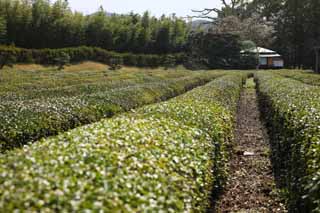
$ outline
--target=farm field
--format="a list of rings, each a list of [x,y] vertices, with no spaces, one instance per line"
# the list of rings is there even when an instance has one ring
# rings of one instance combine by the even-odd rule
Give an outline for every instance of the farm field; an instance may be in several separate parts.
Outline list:
[[[281,76],[289,78],[300,81],[303,83],[309,84],[311,85],[320,86],[320,75],[318,75],[310,71],[299,71],[291,70],[288,70],[284,71],[271,71],[274,73],[281,75]]]
[[[115,71],[109,71],[101,64],[88,62],[83,64],[71,66],[62,71],[53,70],[49,67],[31,66],[17,66],[1,73],[0,99],[0,139],[3,152],[0,156],[0,209],[6,212],[17,210],[52,212],[75,212],[85,210],[111,212],[213,212],[217,210],[224,212],[236,211],[249,212],[320,212],[320,89],[319,76],[302,71],[281,70],[277,71],[201,71],[125,68]]]
[[[150,70],[130,68],[124,69],[120,71],[108,71],[105,65],[94,63],[86,63],[81,65],[71,66],[60,72],[53,68],[36,67],[36,69],[29,65],[22,69],[5,70],[2,77],[4,82],[0,87],[0,99],[1,97],[0,110],[1,115],[0,122],[0,141],[2,151],[26,144],[46,136],[54,135],[60,132],[85,124],[91,123],[97,121],[102,118],[110,117],[120,112],[127,111],[148,104],[168,99],[185,92],[197,86],[200,86],[217,77],[224,74],[220,72],[205,72]]]
[[[264,213],[320,213],[320,0],[249,0],[177,1],[73,0],[0,0],[0,213],[43,213]]]

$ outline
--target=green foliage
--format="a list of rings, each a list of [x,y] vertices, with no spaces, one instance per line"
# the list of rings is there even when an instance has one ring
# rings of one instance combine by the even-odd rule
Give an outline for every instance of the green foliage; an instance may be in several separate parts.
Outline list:
[[[282,71],[284,70],[280,70],[278,71],[272,71],[275,73],[285,77],[294,79],[310,85],[320,86],[320,75],[313,73],[309,72],[311,71],[292,70],[288,70]]]
[[[16,61],[17,60],[15,56],[9,52],[4,51],[0,51],[0,70],[3,69],[4,66],[8,66],[12,67],[12,66]]]
[[[160,53],[164,54],[169,52],[170,45],[169,47],[170,41],[170,30],[168,26],[164,26],[159,29],[156,39],[156,43],[155,47],[159,53]]]
[[[256,74],[259,85],[259,91],[261,95],[261,104],[264,108],[272,137],[271,144],[273,152],[274,171],[278,181],[278,185],[287,191],[289,210],[291,212],[319,212],[320,202],[320,143],[320,87],[308,85],[292,79],[286,78],[276,74],[265,72]]]
[[[51,4],[50,1],[44,0],[23,1],[19,0],[0,0],[0,14],[8,24],[8,43],[13,43],[17,46],[27,48],[35,48],[39,49],[48,48],[60,48],[80,46],[86,46],[99,47],[110,51],[125,52],[130,52],[138,54],[160,54],[181,52],[182,48],[186,41],[186,36],[188,29],[187,23],[182,19],[172,16],[158,18],[150,16],[150,14],[146,12],[143,16],[132,13],[125,15],[109,14],[102,8],[94,14],[84,15],[78,12],[74,12],[69,8],[68,1],[60,0]]]
[[[31,210],[80,211],[85,209],[94,211],[149,212],[204,212],[208,207],[210,201],[212,188],[220,187],[226,174],[228,154],[227,148],[232,139],[233,115],[235,111],[241,88],[243,75],[237,74],[220,78],[205,86],[197,89],[164,103],[144,107],[135,113],[127,114],[79,128],[8,153],[0,157],[0,207],[5,211],[11,211],[15,209]]]
[[[163,66],[165,55],[151,55],[143,54],[121,53],[117,53],[109,51],[100,48],[84,47],[86,46],[72,48],[54,49],[27,49],[19,48],[8,46],[0,46],[0,52],[4,53],[15,58],[17,63],[28,63],[32,62],[47,65],[66,64],[70,62],[72,63],[76,63],[90,60],[103,63],[110,65],[116,62],[119,65],[123,65],[145,67],[156,67]],[[171,54],[170,57],[173,57],[176,63],[183,63],[184,58],[184,54]]]
[[[240,42],[238,37],[234,35],[228,34],[201,33],[196,33],[189,38],[189,43],[188,47],[190,54],[189,59],[194,61],[196,56],[198,63],[205,63],[206,66],[211,69],[229,69],[236,68],[238,63],[239,64],[241,47],[239,42]]]
[[[242,41],[241,44],[241,50],[244,51],[249,51],[258,47],[256,45],[253,41],[247,40],[244,41]]]
[[[213,19],[214,25],[211,30],[217,33],[232,33],[240,36],[242,40],[251,40],[260,46],[271,48],[278,52],[284,57],[286,66],[296,68],[305,68],[310,69],[315,67],[315,60],[314,47],[320,46],[320,26],[317,21],[320,20],[320,2],[317,0],[307,0],[303,1],[293,0],[253,0],[249,1],[239,0],[222,1],[223,5],[222,8],[209,9],[205,9],[200,13],[200,17],[207,19],[208,17]],[[218,17],[209,17],[213,11],[217,13]]]
[[[85,124],[91,123],[106,117],[110,117],[119,112],[127,111],[148,104],[171,98],[195,87],[203,84],[215,77],[221,75],[216,73],[190,73],[180,76],[179,72],[176,73],[177,77],[169,79],[165,77],[161,78],[157,77],[150,77],[146,74],[141,74],[133,77],[132,81],[125,75],[117,81],[116,73],[114,77],[82,83],[85,79],[78,78],[72,82],[76,86],[60,83],[55,78],[55,72],[53,72],[47,81],[49,85],[44,83],[42,86],[35,86],[33,81],[20,86],[12,91],[2,94],[0,108],[0,133],[1,149],[4,150],[23,145],[30,141],[34,141],[46,136],[54,135],[60,132]],[[65,72],[58,73],[62,75],[60,80],[65,81]],[[64,84],[61,88],[53,85]],[[82,78],[87,78],[91,71]],[[53,83],[52,88],[48,86]],[[8,83],[9,87],[13,84]],[[49,81],[51,77],[53,82]],[[6,90],[6,86],[2,89]]]
[[[316,0],[307,0],[303,1],[289,0],[284,0],[281,8],[281,12],[277,18],[276,25],[276,41],[274,45],[276,50],[284,55],[286,63],[288,66],[296,68],[296,67],[309,69],[315,66],[315,56],[314,47],[320,46],[320,28],[318,22],[320,18],[320,2]]]
[[[6,43],[7,32],[6,21],[1,15],[0,13],[0,44],[2,44]]]
[[[110,61],[110,68],[108,69],[113,70],[117,70],[121,69],[121,64],[123,64],[123,61],[121,57],[117,57],[119,58],[111,58]]]
[[[257,47],[255,43],[253,41],[247,40],[241,42],[241,54],[238,67],[241,69],[256,69],[259,63],[259,59],[257,54],[250,52],[251,51]]]
[[[257,55],[253,53],[243,53],[242,55],[241,53],[240,59],[238,63],[239,63],[237,67],[240,69],[246,70],[251,69],[256,69],[258,65],[259,61]]]
[[[266,19],[268,21],[272,21],[275,17],[276,19],[283,8],[283,6],[284,0],[253,0],[247,7],[247,11],[249,12],[249,16],[255,13],[257,13],[262,17]]]
[[[174,56],[172,55],[168,55],[166,56],[165,57],[165,58],[163,62],[163,64],[166,69],[175,67],[176,65],[176,60]]]
[[[64,67],[66,65],[70,63],[70,57],[67,53],[63,52],[61,52],[59,56],[55,58],[54,59],[55,64],[58,66],[58,70],[62,70]]]

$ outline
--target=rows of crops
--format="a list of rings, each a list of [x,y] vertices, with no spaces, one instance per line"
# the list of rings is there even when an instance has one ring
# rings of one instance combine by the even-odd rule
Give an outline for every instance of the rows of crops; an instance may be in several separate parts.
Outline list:
[[[281,70],[277,71],[272,71],[275,73],[284,77],[289,78],[300,81],[303,83],[309,84],[311,85],[320,86],[320,75],[314,73],[310,71],[292,70]]]
[[[1,151],[5,151],[0,157],[0,209],[6,212],[16,210],[54,212],[73,212],[88,210],[114,212],[205,212],[209,205],[212,194],[222,188],[227,177],[228,163],[233,136],[233,125],[238,101],[243,83],[249,72],[212,71],[198,72],[175,70],[145,70],[125,69],[114,72],[106,71],[104,67],[87,70],[74,67],[60,72],[46,68],[40,71],[5,70],[0,88],[0,135]],[[318,75],[303,71],[280,70],[280,71],[255,72],[261,107],[270,132],[273,165],[278,185],[288,200],[289,211],[302,212],[320,211],[320,79]],[[30,142],[34,142],[26,146],[10,150]]]
[[[88,209],[95,210],[106,210],[110,212],[177,212],[188,211],[203,212],[208,207],[212,187],[220,187],[226,174],[227,148],[232,138],[233,119],[242,84],[245,74],[235,74],[217,78],[207,85],[193,90],[166,102],[144,107],[133,113],[128,113],[90,125],[81,127],[52,138],[46,139],[20,149],[10,151],[0,157],[0,208],[5,211],[11,211],[15,209],[51,211],[64,211],[68,212]]]
[[[281,75],[265,72],[256,74],[256,78],[259,83],[259,90],[261,97],[261,101],[268,123],[272,139],[272,147],[275,172],[280,186],[284,189],[288,199],[289,209],[293,212],[309,212],[313,211],[320,212],[320,112],[320,87],[302,83],[303,82],[310,82],[304,73],[293,75],[291,71],[284,71]],[[311,79],[319,76],[313,75]],[[291,77],[286,78],[282,76]]]
[[[161,71],[164,73],[147,71],[143,74],[140,72],[126,72],[110,75],[108,79],[104,79],[100,76],[101,72],[86,73],[82,71],[80,74],[66,73],[56,73],[38,72],[39,76],[36,74],[23,74],[14,82],[8,83],[0,88],[0,95],[1,99],[0,108],[0,138],[1,150],[7,150],[47,136],[54,135],[60,132],[85,124],[91,123],[118,113],[148,104],[168,99],[185,92],[195,87],[206,83],[214,78],[222,75],[221,73],[213,72],[200,72],[195,73],[182,71],[180,72],[169,72]],[[59,84],[49,83],[51,79],[52,83],[56,80]],[[26,78],[25,84],[21,84],[21,79],[22,81]]]
[[[65,97],[93,93],[99,91],[103,91],[116,88],[120,88],[145,83],[149,83],[191,76],[196,73],[189,71],[185,71],[181,70],[175,71],[170,70],[166,71],[162,69],[156,70],[152,70],[131,68],[115,71],[108,71],[105,65],[88,62],[80,65],[76,65],[68,67],[64,70],[60,71],[50,67],[46,68],[37,66],[33,67],[21,67],[17,66],[14,70],[8,69],[1,72],[1,78],[0,97],[2,101],[17,100],[22,100],[38,98],[61,97]]]

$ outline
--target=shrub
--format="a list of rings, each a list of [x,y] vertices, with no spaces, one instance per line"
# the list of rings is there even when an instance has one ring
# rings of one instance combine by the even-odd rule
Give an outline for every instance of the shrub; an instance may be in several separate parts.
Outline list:
[[[4,156],[0,156],[0,208],[6,211],[19,210],[73,211],[90,210],[94,211],[123,212],[202,212],[206,211],[210,201],[211,189],[215,187],[220,187],[226,171],[227,147],[232,139],[233,114],[239,97],[243,75],[234,75],[220,78],[205,86],[197,89],[164,103],[144,107],[135,113],[127,114],[76,129],[53,138],[46,139],[32,145],[8,153]]]
[[[175,56],[169,55],[165,56],[165,58],[163,64],[165,68],[166,69],[175,67],[176,63],[176,61],[174,57]]]
[[[54,65],[58,63],[57,61],[63,61],[67,59],[66,55],[69,55],[71,63],[83,62],[89,60],[104,63],[110,65],[114,59],[118,60],[117,64],[118,63],[122,65],[134,66],[145,67],[157,67],[163,65],[163,55],[148,55],[140,54],[136,55],[131,53],[117,53],[94,47],[86,47],[84,46],[80,47],[57,49],[25,49],[13,47],[4,46],[0,46],[0,52],[5,52],[9,55],[16,58],[18,63],[29,63],[34,62],[40,64],[50,65]],[[173,57],[176,62],[182,63],[183,58],[183,54],[173,54],[169,57]]]
[[[81,125],[86,124],[100,120],[101,118],[110,117],[119,112],[127,111],[148,104],[171,98],[195,87],[204,84],[218,75],[215,73],[203,73],[189,76],[189,77],[178,78],[169,80],[165,79],[157,82],[136,84],[120,88],[116,88],[112,90],[102,89],[92,93],[84,92],[74,96],[67,97],[63,96],[61,97],[57,96],[52,98],[32,99],[13,101],[3,101],[0,105],[0,139],[1,149],[5,150],[20,146],[47,136],[54,135],[58,133]],[[69,92],[63,90],[61,93]]]
[[[132,66],[137,66],[137,64],[138,64],[136,55],[134,55],[130,53],[125,53],[127,54],[123,54],[123,62],[125,65]]]
[[[209,69],[208,64],[208,60],[196,54],[192,54],[194,55],[189,55],[187,60],[185,61],[183,65],[188,69],[193,70],[207,70]]]
[[[290,212],[318,212],[320,205],[320,135],[320,87],[311,86],[292,79],[285,78],[275,74],[265,72],[256,74],[259,87],[259,91],[263,108],[268,122],[271,138],[273,154],[274,170],[279,184],[287,193],[288,203]]]
[[[258,65],[259,62],[256,54],[248,53],[244,53],[242,54],[241,55],[237,67],[240,69],[246,70],[251,69],[256,69]]]
[[[0,69],[3,69],[4,66],[8,66],[12,67],[14,63],[15,63],[17,59],[16,59],[15,55],[13,55],[7,52],[3,51],[4,52],[0,52]]]
[[[121,69],[121,64],[123,64],[123,61],[121,57],[113,57],[112,59],[111,57],[109,64],[110,64],[110,68],[108,69],[113,70],[117,70]]]
[[[307,84],[318,86],[320,86],[320,75],[312,72],[310,71],[292,70],[280,70],[278,71],[273,71],[273,73],[279,74],[279,75],[297,80]]]
[[[56,65],[58,66],[58,70],[62,70],[64,67],[66,65],[70,63],[70,57],[67,53],[63,52],[61,52],[54,60]]]

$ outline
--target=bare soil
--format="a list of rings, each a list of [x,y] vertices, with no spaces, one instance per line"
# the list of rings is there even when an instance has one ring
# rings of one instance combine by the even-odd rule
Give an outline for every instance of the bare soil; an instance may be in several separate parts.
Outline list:
[[[220,199],[216,204],[215,212],[268,212],[287,212],[278,195],[272,170],[272,165],[269,157],[270,151],[269,144],[269,140],[266,129],[263,123],[260,119],[257,97],[254,80],[251,78],[247,80],[245,88],[241,96],[237,116],[235,136],[235,145],[230,164],[230,171],[229,178],[225,190]]]

